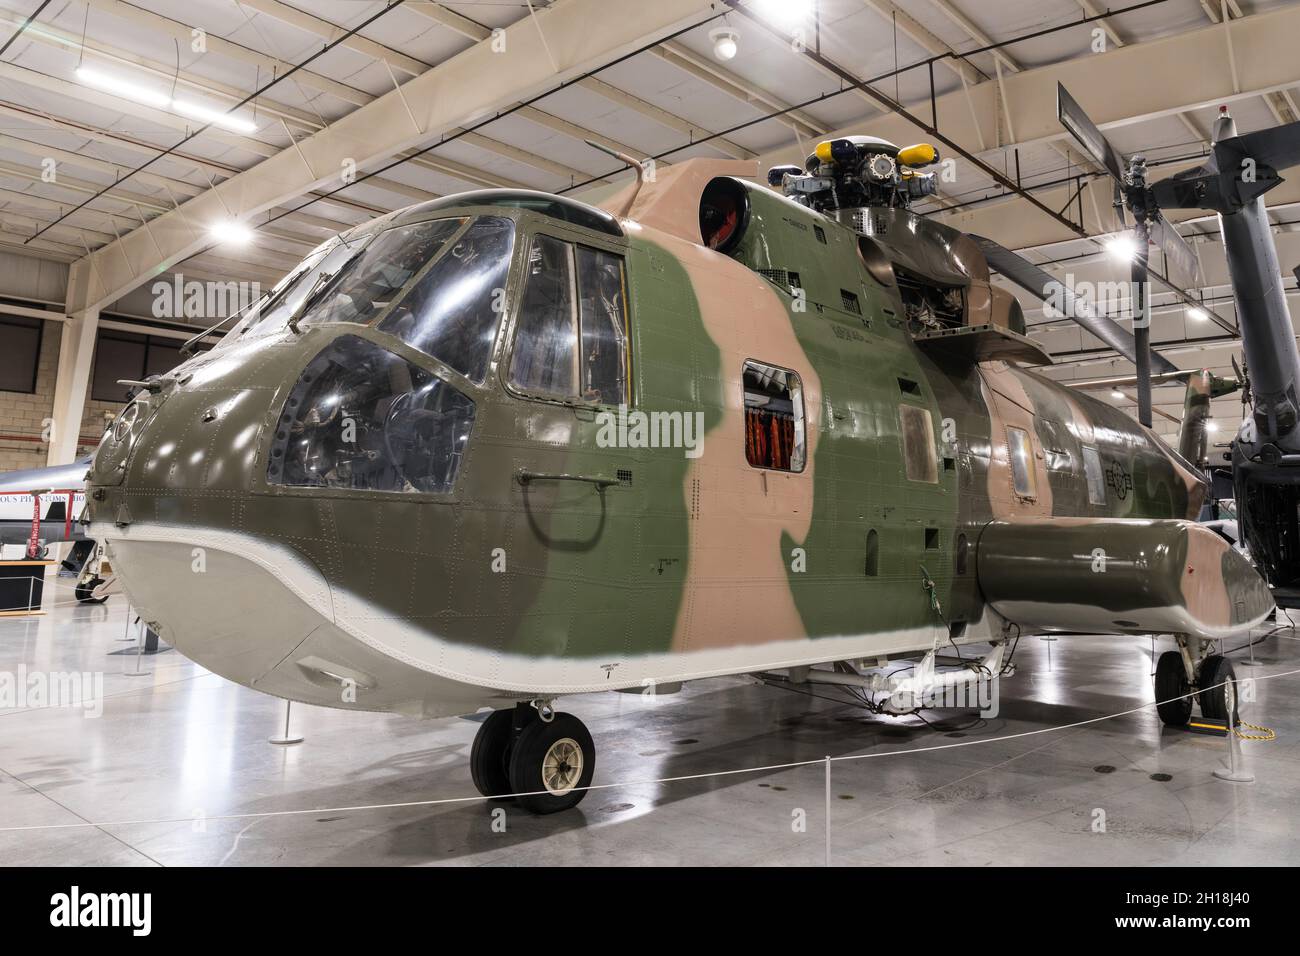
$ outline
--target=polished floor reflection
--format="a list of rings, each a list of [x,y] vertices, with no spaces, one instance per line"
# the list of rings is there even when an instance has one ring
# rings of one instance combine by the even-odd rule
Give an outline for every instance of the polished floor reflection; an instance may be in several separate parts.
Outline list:
[[[1221,782],[1211,772],[1227,763],[1227,741],[1162,728],[1152,709],[1102,722],[1005,740],[991,740],[1130,710],[1150,701],[1151,642],[1114,637],[1025,639],[1016,654],[1019,675],[1002,683],[999,716],[982,720],[974,712],[935,711],[922,720],[875,718],[819,689],[815,697],[732,678],[700,682],[669,698],[611,694],[560,701],[589,725],[598,746],[596,790],[573,812],[542,818],[474,798],[467,758],[477,724],[464,718],[432,721],[295,706],[291,720],[305,742],[280,748],[266,741],[283,729],[284,703],[229,683],[170,651],[143,658],[139,677],[121,595],[100,607],[75,606],[62,586],[46,590],[57,604],[44,618],[0,619],[0,675],[102,674],[102,714],[38,700],[0,710],[0,862],[10,865],[404,865],[413,864],[820,865],[826,853],[823,765],[658,782],[651,781],[852,755],[872,756],[833,763],[830,818],[833,863],[846,865],[1041,864],[1293,864],[1300,861],[1295,795],[1300,788],[1300,674],[1258,681],[1244,718],[1277,731],[1277,741],[1242,743],[1243,760],[1258,778],[1252,785]],[[1232,652],[1239,679],[1300,669],[1300,634],[1286,628],[1254,646],[1255,667],[1244,666],[1248,651]]]

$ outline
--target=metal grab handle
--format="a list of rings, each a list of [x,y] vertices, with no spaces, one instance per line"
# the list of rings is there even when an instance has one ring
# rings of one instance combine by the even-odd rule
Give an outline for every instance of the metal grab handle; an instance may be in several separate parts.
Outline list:
[[[518,482],[525,486],[534,481],[573,481],[593,484],[599,490],[620,484],[619,479],[600,476],[593,476],[556,473],[539,473],[526,470],[521,470],[516,476]]]

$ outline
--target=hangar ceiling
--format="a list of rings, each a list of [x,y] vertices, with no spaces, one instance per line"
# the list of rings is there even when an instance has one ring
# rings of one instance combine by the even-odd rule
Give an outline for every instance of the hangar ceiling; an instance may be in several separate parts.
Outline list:
[[[1144,152],[1158,177],[1192,165],[1203,155],[1219,104],[1228,104],[1242,133],[1299,118],[1300,65],[1291,48],[1300,31],[1300,3],[1277,0],[1141,0],[1104,7],[1092,0],[1039,0],[1032,4],[962,0],[656,0],[540,0],[437,3],[424,0],[0,0],[0,249],[78,265],[72,308],[114,301],[163,272],[270,284],[314,246],[337,230],[420,200],[480,187],[524,187],[591,197],[613,188],[630,174],[589,142],[667,164],[697,156],[797,163],[828,133],[867,133],[906,143],[933,137],[892,110],[893,102],[1020,188],[1013,191],[964,156],[940,145],[957,162],[928,211],[963,229],[985,234],[1074,282],[1122,282],[1129,268],[1102,248],[1117,228],[1108,183],[1074,147],[1055,120],[1055,83],[1064,82],[1123,152]],[[1174,214],[1200,258],[1203,275],[1190,292],[1229,327],[1199,316],[1164,292],[1154,296],[1153,342],[1174,364],[1231,373],[1235,319],[1216,222],[1200,214]],[[1052,375],[1089,379],[1131,372],[1102,343],[1022,298],[1033,333],[1062,363]],[[1300,185],[1285,183],[1267,195],[1284,270],[1300,264]],[[253,226],[252,242],[217,241],[211,229],[231,219]],[[1181,387],[1156,389],[1157,410],[1179,415]],[[715,46],[720,28],[734,31],[735,56],[720,59]],[[1236,422],[1236,398],[1215,403],[1220,422]],[[1072,231],[1044,207],[1080,224]],[[1176,426],[1158,417],[1156,430],[1170,434]],[[1285,276],[1294,308],[1296,281]]]

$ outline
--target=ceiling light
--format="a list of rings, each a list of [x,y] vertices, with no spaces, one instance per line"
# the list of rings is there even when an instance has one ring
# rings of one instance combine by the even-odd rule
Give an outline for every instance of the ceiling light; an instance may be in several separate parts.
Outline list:
[[[1192,307],[1187,312],[1187,317],[1195,321],[1203,321],[1208,318],[1208,314],[1204,309],[1197,307]]]
[[[244,245],[250,243],[253,237],[253,232],[247,225],[237,220],[232,219],[214,223],[209,230],[211,238],[220,244],[233,244]]]
[[[1205,424],[1206,431],[1212,433],[1218,431],[1218,426],[1216,422],[1212,420],[1207,420]]]
[[[735,57],[738,49],[738,36],[736,31],[727,27],[722,27],[710,31],[709,36],[713,44],[714,56],[720,60],[729,60]]]
[[[110,94],[142,104],[158,108],[166,108],[171,101],[169,96],[152,88],[132,82],[87,66],[80,66],[75,71],[76,78],[84,84]]]
[[[1137,244],[1130,234],[1121,234],[1105,241],[1104,246],[1105,250],[1112,258],[1126,262],[1132,262],[1137,253]]]
[[[813,10],[813,0],[751,0],[751,4],[763,18],[787,29],[797,26],[809,17]]]
[[[1119,400],[1125,399],[1125,395],[1118,389],[1114,389],[1111,393],[1112,398]]]
[[[241,133],[249,134],[256,131],[256,124],[242,116],[217,109],[192,101],[176,100],[172,104],[173,109],[177,112],[195,119]]]

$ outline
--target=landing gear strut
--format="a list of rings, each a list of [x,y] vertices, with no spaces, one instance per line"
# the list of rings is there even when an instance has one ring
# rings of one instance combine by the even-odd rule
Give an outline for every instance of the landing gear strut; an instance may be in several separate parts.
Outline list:
[[[1203,717],[1226,721],[1231,728],[1237,724],[1237,700],[1235,674],[1231,662],[1221,655],[1206,653],[1212,646],[1211,642],[1177,635],[1178,650],[1165,652],[1158,658],[1155,676],[1155,691],[1159,716],[1167,726],[1185,727],[1191,718],[1193,698],[1198,701]]]
[[[530,703],[521,703],[514,708],[495,711],[480,726],[471,751],[471,773],[476,787],[483,796],[502,797],[513,794],[521,806],[535,814],[548,814],[571,808],[583,799],[593,776],[595,763],[594,743],[583,723],[571,714],[556,712],[547,705],[535,707]]]

